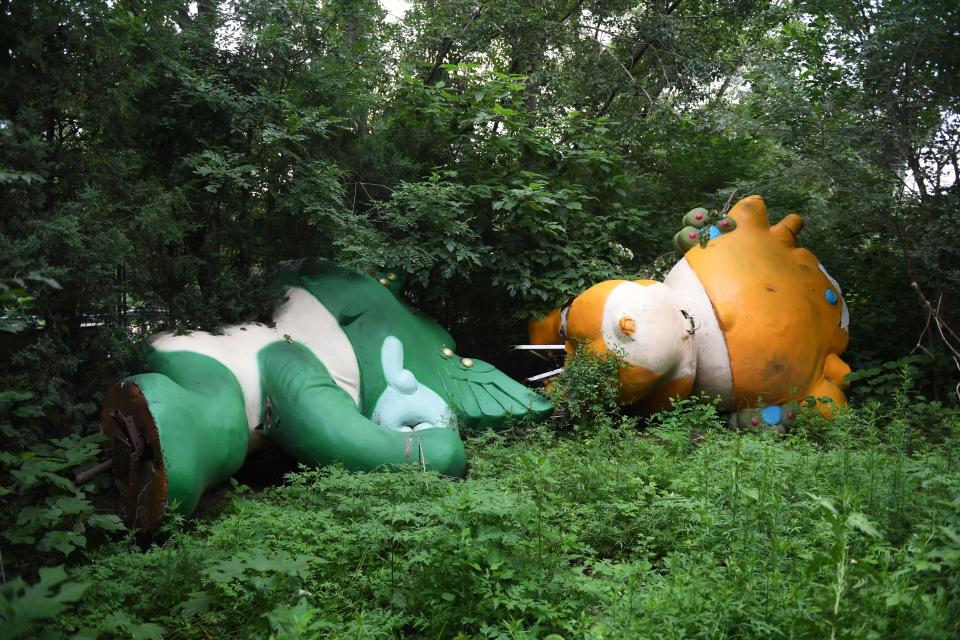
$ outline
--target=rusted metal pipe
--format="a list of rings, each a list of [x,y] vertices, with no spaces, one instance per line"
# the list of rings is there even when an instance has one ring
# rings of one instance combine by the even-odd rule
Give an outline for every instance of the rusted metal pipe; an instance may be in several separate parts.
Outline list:
[[[95,466],[75,476],[75,484],[80,485],[86,484],[96,476],[112,468],[113,463],[113,459],[110,458],[101,462]]]

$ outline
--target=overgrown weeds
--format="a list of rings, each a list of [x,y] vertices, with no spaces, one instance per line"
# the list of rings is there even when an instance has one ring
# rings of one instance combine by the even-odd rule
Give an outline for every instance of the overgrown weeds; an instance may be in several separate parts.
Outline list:
[[[155,545],[144,551],[125,538],[74,553],[68,577],[45,573],[38,585],[10,580],[0,593],[0,613],[9,632],[32,634],[39,624],[52,633],[87,638],[323,637],[410,638],[631,638],[635,637],[944,638],[960,634],[960,474],[960,422],[946,411],[931,431],[927,416],[919,429],[907,394],[899,394],[891,406],[870,405],[842,412],[831,422],[807,413],[789,435],[728,430],[713,404],[688,401],[654,417],[643,431],[634,419],[615,416],[559,432],[542,425],[506,437],[489,433],[470,439],[471,479],[459,482],[422,472],[355,474],[335,468],[292,472],[284,485],[256,494],[235,490],[216,520],[193,522],[188,530],[173,521]]]
[[[620,388],[618,375],[620,361],[614,354],[593,352],[581,343],[573,356],[567,360],[563,373],[551,382],[546,389],[546,394],[555,405],[557,415],[562,418],[561,426],[583,433],[612,425],[619,413],[618,401]]]

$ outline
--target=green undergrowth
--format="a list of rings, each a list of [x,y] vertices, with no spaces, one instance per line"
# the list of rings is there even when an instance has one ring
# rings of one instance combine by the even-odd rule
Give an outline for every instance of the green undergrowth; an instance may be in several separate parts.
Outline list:
[[[944,414],[935,437],[922,437],[905,408],[884,412],[875,407],[853,410],[830,423],[806,418],[788,437],[728,431],[703,405],[666,414],[645,434],[631,419],[561,437],[544,427],[502,435],[486,434],[468,442],[472,470],[467,481],[453,481],[422,472],[354,474],[335,469],[293,473],[285,484],[255,495],[235,494],[215,521],[171,524],[163,540],[143,551],[127,539],[89,550],[83,563],[69,569],[70,581],[87,587],[78,601],[59,614],[46,632],[86,637],[465,638],[665,638],[944,638],[957,635],[960,622],[960,481],[957,419]]]

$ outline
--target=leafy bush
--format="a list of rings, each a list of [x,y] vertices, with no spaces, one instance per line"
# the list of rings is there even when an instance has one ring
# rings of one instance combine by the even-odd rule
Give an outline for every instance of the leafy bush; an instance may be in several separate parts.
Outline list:
[[[36,552],[59,555],[61,560],[86,546],[88,533],[91,529],[110,532],[124,531],[125,527],[115,514],[96,514],[83,488],[75,484],[74,479],[68,476],[70,471],[91,463],[99,452],[100,436],[78,437],[74,436],[53,440],[48,443],[35,445],[18,455],[0,451],[0,464],[6,481],[0,489],[0,503],[4,507],[3,538],[17,553],[12,556],[18,560],[12,569],[19,573],[23,568],[42,563],[32,556]]]
[[[566,362],[563,373],[549,383],[546,390],[547,395],[556,408],[556,415],[577,429],[595,429],[598,424],[610,424],[611,416],[617,415],[619,411],[618,403],[620,386],[619,377],[619,359],[611,353],[596,353],[584,347],[578,349]]]
[[[28,586],[20,576],[5,582],[0,588],[0,620],[3,626],[1,636],[5,638],[16,638],[31,632],[32,637],[47,638],[54,638],[60,635],[48,626],[39,632],[35,624],[54,618],[66,610],[67,606],[79,600],[83,593],[90,585],[67,581],[67,575],[62,566],[43,568],[39,570],[39,580],[34,584]]]
[[[650,433],[668,443],[673,450],[680,453],[689,449],[704,439],[711,433],[723,427],[725,423],[719,412],[720,398],[710,399],[705,395],[701,396],[692,396],[688,398],[677,398],[673,400],[670,408],[657,413],[650,417],[649,424]]]

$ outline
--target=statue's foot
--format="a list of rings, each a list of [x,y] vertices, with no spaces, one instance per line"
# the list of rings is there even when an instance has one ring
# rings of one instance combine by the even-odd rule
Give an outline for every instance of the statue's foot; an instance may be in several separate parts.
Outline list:
[[[778,405],[769,405],[760,407],[740,409],[729,414],[729,422],[732,427],[747,430],[761,429],[783,434],[790,430],[801,410],[801,403],[794,401]]]
[[[130,529],[149,531],[157,526],[166,509],[168,482],[156,422],[141,388],[136,382],[126,380],[113,385],[108,391],[102,406],[101,415],[102,432],[108,438],[107,449],[112,459],[113,479],[119,493],[118,513]]]

